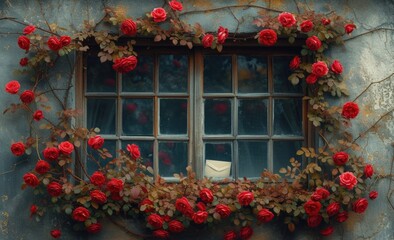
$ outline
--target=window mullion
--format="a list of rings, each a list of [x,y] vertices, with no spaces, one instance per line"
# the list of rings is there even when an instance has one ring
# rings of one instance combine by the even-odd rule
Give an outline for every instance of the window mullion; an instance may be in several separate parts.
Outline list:
[[[194,87],[194,96],[193,100],[195,108],[194,111],[195,115],[194,116],[194,161],[195,170],[198,178],[202,178],[204,174],[202,173],[204,172],[203,168],[205,163],[204,158],[204,153],[203,149],[204,149],[203,137],[204,115],[202,91],[203,87],[203,55],[201,50],[195,50],[194,63],[193,83]]]
[[[268,58],[268,87],[269,97],[268,118],[268,133],[269,139],[267,149],[267,157],[268,163],[267,161],[268,170],[273,171],[273,164],[274,166],[273,159],[273,142],[272,138],[273,134],[274,116],[273,114],[274,104],[274,100],[272,95],[273,91],[273,77],[272,68],[273,70],[272,62],[272,58],[270,55]]]
[[[238,178],[239,168],[240,164],[239,163],[238,142],[237,138],[238,136],[238,103],[237,99],[238,89],[237,60],[237,55],[233,54],[232,57],[232,71],[233,91],[234,95],[233,100],[233,124],[232,128],[233,130],[233,137],[234,135],[235,139],[233,142],[233,160],[232,158],[233,165],[232,169],[233,174],[233,178],[236,179]]]
[[[153,134],[155,141],[154,139],[153,150],[153,163],[154,175],[157,176],[159,175],[159,159],[158,154],[159,148],[158,139],[159,111],[159,102],[158,98],[159,78],[159,68],[158,55],[155,55],[154,58],[154,90],[153,88],[154,94],[154,109],[153,113],[154,113]]]

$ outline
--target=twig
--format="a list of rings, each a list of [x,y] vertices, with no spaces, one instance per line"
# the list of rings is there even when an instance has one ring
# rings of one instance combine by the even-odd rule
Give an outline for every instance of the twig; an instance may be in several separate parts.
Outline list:
[[[218,11],[230,8],[256,8],[263,9],[269,11],[280,13],[282,12],[282,11],[266,7],[250,4],[246,4],[242,5],[233,5],[222,7],[215,8],[202,10],[196,10],[185,12],[180,13],[179,15],[194,14],[201,13],[205,13]]]
[[[29,24],[16,20],[16,18],[8,17],[2,17],[1,19],[0,17],[0,21],[3,20],[8,20],[25,26],[29,26]],[[47,30],[43,28],[36,26],[35,25],[36,29],[38,29],[44,32],[48,33],[52,35],[55,35],[60,37],[60,35],[51,31],[52,30]]]
[[[371,82],[359,95],[352,101],[354,102],[369,89],[372,85],[380,83],[389,79],[394,75],[394,72],[392,73],[387,77],[381,80],[375,82]]]
[[[0,173],[0,176],[10,173],[14,172],[15,171],[17,166],[23,163],[27,162],[26,158],[25,160],[23,160],[19,162],[13,164],[11,169]]]
[[[394,29],[390,28],[382,27],[374,29],[373,29],[369,31],[362,33],[358,35],[353,36],[343,40],[343,41],[347,41],[355,39],[364,35],[366,35],[377,31],[384,30],[394,31]]]

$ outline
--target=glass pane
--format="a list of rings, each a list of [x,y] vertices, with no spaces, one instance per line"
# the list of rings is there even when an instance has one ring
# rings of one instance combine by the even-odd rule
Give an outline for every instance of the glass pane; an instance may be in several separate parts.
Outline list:
[[[188,92],[188,57],[185,55],[160,55],[159,58],[159,92]]]
[[[238,70],[238,82],[239,90],[238,88],[239,93],[260,93],[268,91],[268,74],[267,59],[268,58],[264,57],[239,56],[238,56],[237,60]]]
[[[232,165],[232,142],[210,142],[205,144],[205,159],[204,176],[211,177],[230,177],[232,174],[232,168],[231,163]]]
[[[153,168],[153,141],[136,141],[132,140],[134,141],[123,141],[122,144],[122,149],[127,152],[126,148],[128,144],[135,144],[139,146],[140,151],[142,159],[142,164],[143,164],[148,167],[149,166]]]
[[[160,99],[160,134],[187,134],[187,105],[188,107],[187,99]]]
[[[249,178],[254,177],[260,177],[263,170],[268,168],[267,161],[267,141],[239,141],[238,145],[239,163],[239,178],[245,177]]]
[[[96,127],[100,129],[100,134],[115,134],[115,130],[116,108],[116,99],[91,98],[88,98],[87,103],[87,129],[96,128]]]
[[[122,75],[122,92],[153,92],[153,84],[154,62],[154,57],[147,55],[139,55],[138,59],[138,63],[136,69],[128,73]]]
[[[105,148],[112,154],[112,158],[108,158],[104,159],[102,158],[97,150],[96,150],[91,149],[93,148],[87,147],[87,170],[88,174],[91,174],[101,168],[104,168],[109,161],[114,160],[112,159],[116,157],[116,141],[112,140],[105,140],[104,143],[103,148]]]
[[[112,67],[112,62],[108,61],[103,63],[100,62],[99,58],[91,56],[87,57],[87,92],[116,92],[116,74]]]
[[[274,173],[279,173],[279,168],[290,166],[289,160],[293,157],[296,157],[296,151],[302,147],[302,141],[274,141],[273,146],[273,169]],[[295,158],[299,161],[301,161],[302,160]]]
[[[302,130],[302,100],[298,98],[296,99],[274,99],[274,135],[292,135],[301,136],[303,135]]]
[[[259,99],[247,100],[243,100],[239,100],[238,111],[238,133],[241,135],[267,135],[267,119],[268,99]]]
[[[128,135],[153,135],[153,121],[154,117],[153,112],[153,99],[124,99],[122,105],[123,103],[122,109],[123,113],[122,114],[122,126],[123,134]]]
[[[160,141],[159,144],[159,172],[160,176],[165,177],[173,177],[173,174],[177,173],[181,173],[186,174],[186,168],[188,164],[188,143],[186,142],[164,141]]]
[[[279,57],[273,57],[273,70],[274,88],[274,92],[287,93],[302,93],[302,84],[300,83],[294,86],[288,79],[292,72],[289,66],[289,64],[293,56],[281,56]]]
[[[232,122],[231,118],[232,118],[231,100],[227,99],[206,99],[204,107],[204,118],[205,134],[232,134]]]
[[[232,60],[231,56],[206,55],[208,56],[204,56],[204,93],[227,93],[232,92],[232,73],[231,75],[232,67]]]

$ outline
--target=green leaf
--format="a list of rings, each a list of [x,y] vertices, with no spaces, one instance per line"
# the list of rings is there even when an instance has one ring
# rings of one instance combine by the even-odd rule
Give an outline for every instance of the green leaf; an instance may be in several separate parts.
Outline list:
[[[301,55],[304,56],[306,56],[307,55],[309,51],[306,49],[302,49],[301,51]]]
[[[293,44],[295,40],[295,38],[294,37],[290,37],[288,40],[290,44]]]

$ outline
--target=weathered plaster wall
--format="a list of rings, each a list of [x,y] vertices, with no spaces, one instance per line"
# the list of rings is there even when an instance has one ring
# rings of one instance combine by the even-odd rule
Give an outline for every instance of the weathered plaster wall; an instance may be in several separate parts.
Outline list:
[[[295,12],[304,8],[324,12],[334,10],[338,13],[354,20],[358,28],[346,43],[346,46],[339,46],[331,49],[331,54],[341,61],[345,68],[345,74],[351,95],[348,100],[353,99],[371,83],[384,79],[394,73],[394,30],[377,30],[367,34],[370,30],[379,28],[394,29],[394,2],[390,0],[371,1],[367,0],[331,0],[323,1],[279,0],[275,1],[249,0],[184,0],[184,12],[248,4]],[[38,223],[29,218],[29,210],[32,194],[30,190],[20,191],[23,174],[35,165],[27,157],[15,158],[10,154],[9,147],[12,140],[26,132],[24,118],[21,113],[1,115],[0,120],[0,239],[50,239],[49,233],[55,220],[46,217],[43,222]],[[27,22],[45,26],[44,16],[50,22],[56,22],[60,25],[73,31],[80,29],[84,20],[98,21],[102,15],[103,5],[122,6],[128,10],[128,15],[137,18],[155,7],[163,5],[163,1],[155,0],[136,1],[54,0],[41,1],[19,0],[2,0],[0,4],[0,17],[9,16]],[[362,215],[351,214],[350,219],[344,224],[340,225],[329,239],[394,239],[394,205],[393,185],[387,178],[378,182],[376,189],[380,194],[378,199],[371,202],[366,214]],[[394,76],[372,86],[357,101],[361,107],[361,116],[354,121],[351,129],[355,135],[368,128],[384,114],[394,107]],[[360,138],[359,142],[368,161],[374,164],[381,173],[389,173],[392,168],[393,156],[394,128],[393,113],[379,122],[368,137]],[[190,22],[199,22],[208,30],[216,31],[219,24],[228,27],[231,32],[235,31],[239,22],[239,32],[252,32],[257,30],[250,22],[260,9],[256,8],[224,8],[219,11],[199,12],[182,16]],[[0,20],[0,87],[12,79],[18,79],[23,81],[20,76],[13,74],[13,70],[18,68],[18,62],[24,53],[17,47],[16,40],[22,29],[20,25]],[[307,229],[295,235],[287,235],[282,227],[270,225],[257,229],[253,239],[313,239]],[[93,238],[95,239],[133,239],[114,225],[109,224],[103,232]],[[4,109],[16,99],[0,90],[0,109]],[[63,233],[62,239],[94,239],[85,235],[78,235],[62,227]],[[190,240],[190,236],[200,236],[196,239],[203,239],[200,230],[182,238]],[[220,239],[214,232],[209,232],[210,239]],[[219,237],[224,229],[218,229]]]

